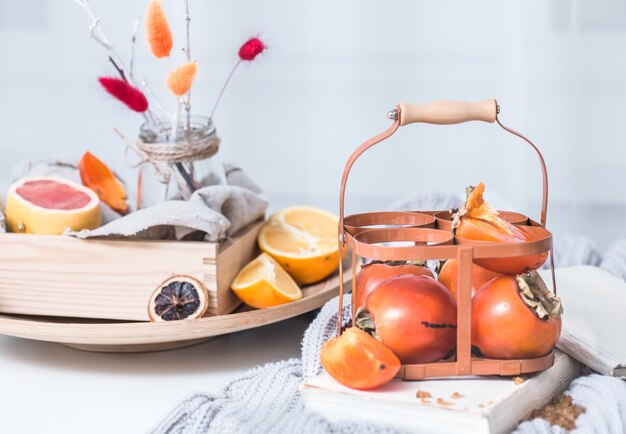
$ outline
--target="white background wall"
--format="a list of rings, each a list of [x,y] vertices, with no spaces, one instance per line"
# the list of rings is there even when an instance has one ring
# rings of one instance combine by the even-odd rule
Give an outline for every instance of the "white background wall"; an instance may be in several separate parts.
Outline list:
[[[533,138],[545,154],[550,174],[551,211],[549,222],[554,229],[590,234],[602,244],[625,234],[622,222],[626,207],[626,149],[623,138],[626,94],[626,2],[616,0],[580,1],[397,1],[354,0],[334,1],[241,0],[224,2],[191,0],[192,53],[199,63],[199,75],[193,90],[193,111],[207,114],[236,58],[237,47],[250,35],[259,34],[271,47],[264,57],[238,71],[214,119],[223,140],[222,157],[241,165],[270,194],[274,208],[293,203],[310,203],[336,210],[339,181],[345,160],[355,146],[390,125],[384,114],[399,101],[423,102],[435,99],[479,100],[496,96],[502,108],[501,121]],[[0,181],[9,181],[11,167],[17,162],[53,154],[79,157],[87,148],[132,180],[133,173],[125,164],[122,144],[112,132],[114,126],[133,138],[142,120],[102,93],[95,77],[113,72],[101,47],[88,37],[89,21],[79,7],[69,0],[0,0]],[[381,209],[399,198],[435,190],[462,193],[466,185],[482,180],[515,209],[537,216],[541,188],[538,162],[529,148],[490,124],[468,124],[454,127],[412,126],[401,130],[393,139],[370,151],[356,167],[349,188],[348,211]],[[137,49],[137,75],[145,76],[162,99],[174,106],[163,82],[168,70],[183,62],[184,1],[162,0],[176,35],[174,57],[159,62],[149,55],[142,32]],[[146,0],[91,1],[117,51],[127,53],[133,20],[142,16]]]

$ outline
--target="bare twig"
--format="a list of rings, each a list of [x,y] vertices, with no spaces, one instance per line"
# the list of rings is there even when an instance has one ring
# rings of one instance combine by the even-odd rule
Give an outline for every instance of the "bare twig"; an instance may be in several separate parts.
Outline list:
[[[100,45],[106,49],[109,54],[108,58],[115,68],[123,80],[128,81],[131,85],[135,85],[132,76],[128,77],[125,72],[129,70],[125,65],[123,60],[119,55],[104,32],[100,24],[100,18],[96,15],[88,1],[89,0],[73,0],[80,6],[81,6],[91,21],[90,30],[91,37]],[[156,118],[156,117],[149,108],[144,114],[144,117],[148,123],[154,123]],[[142,87],[147,88],[146,83]]]
[[[113,58],[114,62],[123,69],[125,69],[122,59],[120,57],[104,32],[100,24],[100,18],[96,16],[88,1],[89,0],[74,0],[78,5],[82,7],[92,22],[89,28],[90,34],[92,38],[109,52],[110,58]]]
[[[155,105],[164,115],[168,119],[172,116],[170,112],[167,111],[162,103],[156,95],[152,91],[147,85],[146,80],[142,78],[140,82],[141,89],[152,99]]]
[[[131,69],[126,68],[124,63],[100,26],[100,18],[96,16],[88,1],[89,0],[74,0],[78,5],[82,7],[92,22],[90,26],[90,33],[91,37],[108,51],[109,55],[109,60],[113,65],[120,75],[122,79],[134,85],[133,81],[132,71],[136,33],[138,26],[136,21],[133,32],[130,61]],[[187,184],[192,192],[196,189],[195,183],[190,177],[181,163],[174,164],[180,174]],[[149,108],[143,115],[147,122],[152,124],[156,124],[156,117]],[[180,107],[180,101],[178,101],[176,112],[174,116],[173,134],[175,141]],[[146,90],[148,94],[153,95],[144,80],[142,80],[142,87]],[[188,2],[187,5],[187,35],[189,35],[189,21]],[[189,51],[189,37],[187,43],[187,51]],[[129,71],[129,77],[126,76],[125,71]]]
[[[182,97],[177,97],[176,100],[176,106],[174,114],[172,117],[171,122],[171,139],[173,142],[177,141],[178,137],[178,129],[180,114],[180,110],[182,102]]]
[[[191,61],[190,40],[190,22],[191,20],[189,10],[189,0],[185,0],[186,18],[186,49],[184,50],[186,54],[187,60],[189,62]],[[185,105],[186,115],[186,126],[187,134],[191,134],[190,116],[191,104],[190,105],[191,88],[187,93]]]
[[[122,79],[126,82],[128,82],[128,80],[124,71],[115,61],[112,57],[113,56],[109,56],[108,58],[110,62],[118,72]]]
[[[133,24],[132,32],[131,37],[131,42],[129,58],[129,75],[130,79],[134,81],[134,66],[135,50],[138,28],[139,28],[140,20],[136,19]]]
[[[238,67],[241,64],[242,60],[239,60],[234,66],[230,73],[229,74],[224,84],[216,101],[209,117],[211,119],[213,119],[214,114],[225,91],[230,81]]]

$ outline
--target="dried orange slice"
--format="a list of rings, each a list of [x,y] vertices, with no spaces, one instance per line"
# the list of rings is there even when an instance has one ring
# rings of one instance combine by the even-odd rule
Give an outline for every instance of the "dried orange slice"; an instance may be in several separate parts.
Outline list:
[[[302,298],[302,294],[297,284],[283,268],[270,256],[265,253],[262,253],[242,269],[231,284],[231,288],[238,297],[246,304],[255,308],[266,308],[294,301]]]
[[[151,321],[173,321],[198,318],[203,316],[207,309],[209,296],[207,290],[201,282],[194,278],[184,275],[174,275],[166,280],[157,287],[150,298],[148,309],[149,317]]]
[[[339,259],[337,237],[338,218],[329,212],[309,206],[294,206],[285,209],[272,215],[261,229],[258,238],[259,247],[278,261],[299,284],[311,284],[324,279],[334,272],[338,266]]]

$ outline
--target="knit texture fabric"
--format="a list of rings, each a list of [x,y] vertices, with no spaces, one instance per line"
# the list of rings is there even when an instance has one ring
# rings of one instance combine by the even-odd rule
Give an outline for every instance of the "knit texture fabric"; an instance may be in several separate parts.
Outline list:
[[[578,417],[575,429],[568,433],[573,434],[622,434],[626,432],[626,383],[621,379],[593,374],[589,376],[579,378],[573,381],[569,389],[565,394],[571,396],[574,404],[585,409],[585,412]],[[514,434],[564,434],[568,432],[559,426],[553,426],[543,419],[535,419],[520,424]]]
[[[612,274],[625,280],[626,280],[626,239],[621,239],[610,245],[602,259],[600,265],[601,268]]]
[[[230,433],[331,433],[340,434],[357,433],[372,434],[377,433],[389,434],[400,432],[391,427],[359,421],[331,423],[315,413],[307,412],[298,389],[299,384],[305,379],[313,377],[321,373],[322,369],[319,359],[319,350],[322,344],[336,334],[338,306],[338,297],[327,303],[306,331],[302,344],[302,360],[295,359],[267,364],[249,371],[227,385],[218,394],[195,394],[181,403],[154,429],[153,434]],[[346,325],[350,319],[350,296],[344,297],[343,324]]]
[[[334,298],[325,305],[305,333],[302,343],[302,360],[291,360],[268,364],[250,371],[228,384],[218,394],[196,394],[179,404],[154,430],[154,434],[217,433],[393,433],[400,432],[390,427],[355,421],[351,422],[332,423],[315,414],[306,411],[298,389],[300,383],[321,373],[323,369],[318,358],[321,345],[336,334],[337,324],[338,298]],[[567,393],[572,396],[574,403],[586,409],[586,413],[579,417],[575,433],[626,433],[626,385],[622,380],[595,375],[574,380]],[[596,265],[622,278],[626,278],[626,239],[612,245],[603,257],[589,238],[565,236],[555,236],[555,262],[557,266]],[[459,200],[443,195],[430,195],[396,205],[394,208],[417,209],[443,209],[454,206]],[[537,419],[519,424],[516,434],[565,433],[560,427],[550,426],[546,420]],[[350,322],[350,296],[346,295],[343,301],[343,326]],[[425,202],[433,207],[424,206]]]
[[[318,356],[322,344],[336,334],[338,303],[337,296],[325,305],[305,333],[302,343],[302,358],[273,363],[251,370],[228,384],[218,394],[195,394],[181,403],[158,425],[152,434],[231,433],[402,433],[391,427],[357,421],[348,421],[332,423],[315,414],[306,411],[297,386],[302,382],[323,372]],[[578,418],[575,433],[617,434],[626,432],[626,383],[619,379],[597,375],[591,375],[575,380],[566,393],[572,397],[575,404],[586,409],[585,413]],[[565,434],[564,430],[557,426],[551,426],[543,418],[521,423],[514,433],[519,434]],[[350,295],[344,297],[343,310],[344,326],[350,322]]]

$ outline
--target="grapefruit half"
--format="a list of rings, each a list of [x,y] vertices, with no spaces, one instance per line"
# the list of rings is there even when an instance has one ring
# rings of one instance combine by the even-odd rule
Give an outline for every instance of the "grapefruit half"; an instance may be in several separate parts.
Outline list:
[[[94,229],[100,226],[101,221],[98,196],[91,189],[58,177],[39,177],[22,179],[11,186],[7,195],[6,206],[6,220],[9,231],[17,233],[48,234],[58,235],[69,229],[76,231],[84,229]]]

